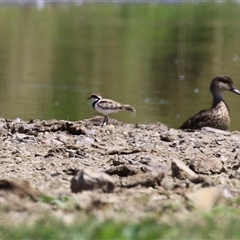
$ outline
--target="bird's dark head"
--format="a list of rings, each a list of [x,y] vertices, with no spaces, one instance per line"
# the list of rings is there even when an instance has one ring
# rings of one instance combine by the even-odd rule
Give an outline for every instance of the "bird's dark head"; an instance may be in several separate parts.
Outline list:
[[[94,94],[90,94],[92,95],[86,99],[91,99],[93,103],[94,102],[100,100],[102,98],[100,94],[98,93],[92,93]]]
[[[232,79],[228,76],[216,76],[212,81],[210,86],[210,90],[213,94],[217,94],[218,92],[222,92],[224,90],[228,90],[235,93],[240,95],[240,91],[235,87]]]

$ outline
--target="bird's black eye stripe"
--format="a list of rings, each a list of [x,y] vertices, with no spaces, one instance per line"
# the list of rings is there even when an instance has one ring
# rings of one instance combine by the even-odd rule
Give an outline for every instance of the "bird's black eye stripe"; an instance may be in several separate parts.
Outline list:
[[[90,96],[93,98],[100,99],[99,96],[94,95]]]

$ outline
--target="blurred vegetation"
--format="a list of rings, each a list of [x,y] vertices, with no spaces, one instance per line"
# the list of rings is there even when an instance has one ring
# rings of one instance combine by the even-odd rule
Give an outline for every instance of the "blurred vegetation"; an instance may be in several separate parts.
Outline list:
[[[10,239],[50,239],[107,239],[105,240],[114,239],[143,239],[141,240],[150,239],[240,239],[240,233],[239,225],[240,217],[240,210],[231,208],[230,206],[224,206],[222,205],[207,213],[192,212],[179,220],[176,216],[171,218],[171,222],[161,221],[161,219],[147,219],[137,222],[131,219],[127,222],[114,219],[110,219],[101,221],[91,216],[86,217],[79,213],[75,215],[75,220],[71,223],[65,223],[61,219],[46,215],[35,221],[35,223],[27,225],[23,223],[19,225],[1,224],[0,229],[0,238],[5,240]]]

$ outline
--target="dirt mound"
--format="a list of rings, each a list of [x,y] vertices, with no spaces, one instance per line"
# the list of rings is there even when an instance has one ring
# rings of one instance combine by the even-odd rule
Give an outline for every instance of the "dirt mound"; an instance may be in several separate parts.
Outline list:
[[[210,201],[205,208],[209,209],[217,203],[216,199],[233,198],[240,194],[240,132],[227,132],[209,128],[205,128],[200,131],[186,131],[170,129],[165,125],[160,123],[148,124],[126,124],[110,119],[110,125],[102,127],[98,126],[102,121],[101,117],[76,122],[51,120],[47,121],[33,120],[26,122],[17,119],[13,121],[0,119],[0,150],[1,154],[0,185],[1,202],[13,208],[11,198],[7,197],[6,193],[12,192],[11,196],[22,197],[22,204],[29,204],[29,199],[22,196],[27,196],[37,202],[32,202],[31,208],[26,207],[24,211],[34,212],[33,208],[44,209],[53,209],[61,207],[40,201],[42,195],[49,196],[56,199],[68,198],[73,200],[74,209],[77,209],[106,217],[124,214],[125,217],[144,217],[163,212],[166,207],[177,203],[179,211],[188,209],[187,199],[193,202],[195,207],[202,206],[200,201]],[[192,193],[199,190],[197,200],[192,198]],[[207,187],[209,191],[199,191]],[[74,190],[70,188],[74,181]]]

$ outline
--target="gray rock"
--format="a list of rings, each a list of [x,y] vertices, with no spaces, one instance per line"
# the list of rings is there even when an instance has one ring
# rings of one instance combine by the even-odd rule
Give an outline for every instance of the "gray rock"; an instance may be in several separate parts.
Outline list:
[[[215,157],[206,158],[204,157],[197,157],[191,160],[190,166],[194,171],[194,172],[206,174],[215,173],[219,173],[222,171],[223,165],[220,159]]]
[[[71,188],[72,192],[76,193],[84,190],[88,190],[101,189],[103,193],[104,192],[108,193],[113,191],[114,189],[114,182],[112,178],[107,174],[103,172],[97,171],[95,171],[91,169],[82,169],[72,178],[71,183]]]
[[[160,171],[158,172],[150,172],[134,175],[136,176],[130,176],[120,179],[120,185],[121,187],[130,188],[138,186],[151,187],[161,186],[161,182],[164,176],[164,173]]]
[[[168,190],[172,190],[174,186],[174,182],[172,177],[170,176],[165,175],[163,179],[162,180],[161,185],[164,189]]]
[[[6,191],[11,192],[17,195],[22,198],[23,197],[30,197],[32,200],[37,201],[41,194],[40,190],[29,181],[22,179],[0,179],[0,191]]]
[[[224,188],[223,193],[224,197],[231,199],[234,198],[234,197],[230,191],[226,188]]]
[[[176,159],[172,161],[172,177],[175,177],[184,180],[184,179],[188,179],[193,182],[196,183],[202,182],[203,180],[202,178],[198,176],[195,172],[190,169],[181,161]]]
[[[106,170],[105,172],[110,175],[114,175],[115,174],[121,177],[126,177],[131,175],[135,175],[139,173],[139,172],[143,172],[140,169],[133,166],[124,164],[125,165],[120,165],[114,166]]]
[[[230,132],[214,128],[208,127],[204,127],[200,130],[203,132],[210,132],[215,133],[221,135],[230,136]]]

